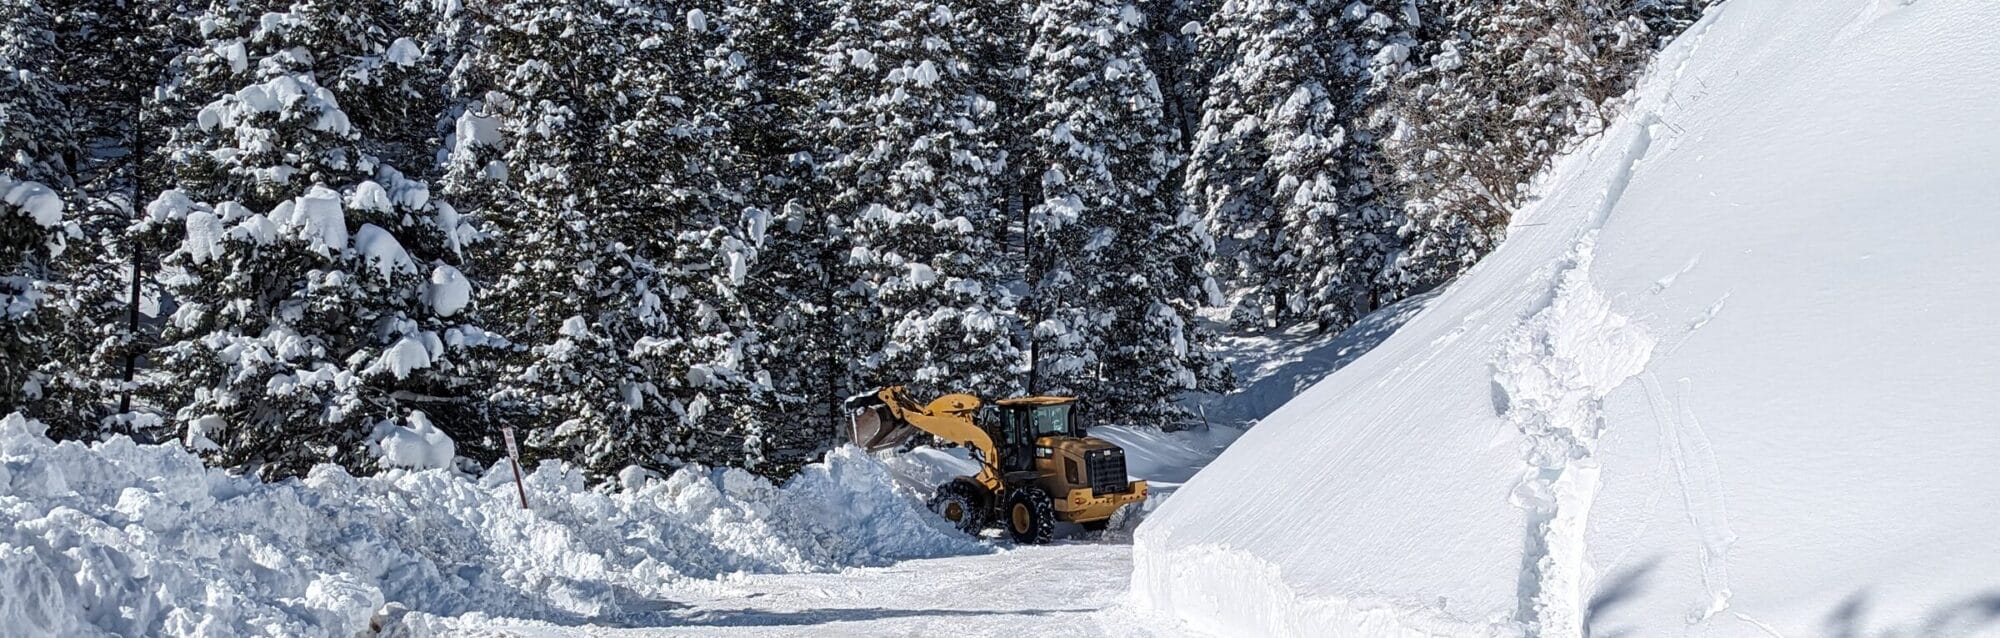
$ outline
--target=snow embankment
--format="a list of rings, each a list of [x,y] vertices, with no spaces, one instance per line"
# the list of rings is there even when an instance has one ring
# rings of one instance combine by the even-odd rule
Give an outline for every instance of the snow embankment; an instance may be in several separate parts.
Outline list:
[[[1456,635],[1958,636],[1996,633],[2000,518],[2000,437],[1986,436],[2000,411],[2000,344],[1987,320],[1999,313],[2000,159],[2000,2],[1741,0],[1723,5],[1666,50],[1619,123],[1542,178],[1543,199],[1522,211],[1509,241],[1378,348],[1269,416],[1167,502],[1136,534],[1133,585],[1137,603],[1223,635],[1408,636]]]
[[[510,468],[503,463],[475,478],[439,469],[357,478],[334,466],[318,467],[304,480],[265,483],[207,468],[179,446],[142,446],[122,437],[92,446],[48,441],[40,425],[15,415],[0,421],[0,591],[0,624],[21,635],[215,636],[220,635],[354,636],[376,623],[395,625],[404,614],[487,614],[571,624],[637,622],[673,605],[666,597],[689,581],[734,573],[823,571],[904,559],[991,551],[944,525],[909,492],[897,490],[886,466],[853,448],[837,450],[781,487],[738,470],[685,469],[663,480],[630,480],[625,490],[591,489],[577,470],[550,462],[525,477],[532,512],[518,509]]]

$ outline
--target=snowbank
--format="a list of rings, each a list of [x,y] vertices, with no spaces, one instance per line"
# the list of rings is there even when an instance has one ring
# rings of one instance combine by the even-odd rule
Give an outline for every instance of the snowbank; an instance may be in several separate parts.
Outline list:
[[[324,465],[304,479],[268,484],[210,469],[177,446],[146,446],[121,437],[95,446],[49,442],[40,425],[15,415],[0,421],[0,585],[0,624],[21,635],[217,636],[224,635],[352,636],[381,614],[390,622],[404,609],[446,616],[477,612],[561,623],[643,621],[647,613],[669,608],[671,587],[731,573],[823,571],[911,558],[990,551],[931,516],[911,494],[896,489],[886,467],[855,449],[839,449],[780,488],[741,471],[690,469],[616,493],[588,488],[580,472],[546,463],[525,479],[533,511],[518,510],[509,468],[503,463],[475,479],[441,470],[391,472],[364,479]]]
[[[1269,416],[1174,496],[1136,533],[1133,586],[1137,603],[1223,635],[1410,636],[1460,635],[1955,636],[1995,633],[2000,545],[1988,531],[2000,525],[2000,439],[1989,435],[2000,408],[2000,343],[1989,324],[2000,308],[2000,179],[1999,3],[1743,0],[1725,4],[1665,51],[1623,120],[1542,178],[1543,199],[1522,212],[1508,242],[1378,348]]]

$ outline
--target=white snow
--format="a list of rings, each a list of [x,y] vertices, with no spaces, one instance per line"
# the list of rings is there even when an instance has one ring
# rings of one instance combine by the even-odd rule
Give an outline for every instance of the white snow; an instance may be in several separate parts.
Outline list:
[[[408,417],[409,426],[398,425],[392,421],[385,421],[378,425],[374,438],[379,453],[378,457],[384,466],[421,469],[441,469],[450,468],[456,453],[456,443],[447,435],[435,427],[426,414],[420,411],[413,411]]]
[[[201,264],[211,260],[220,260],[224,253],[222,242],[225,233],[222,227],[222,220],[212,212],[204,211],[194,211],[187,214],[185,221],[185,235],[181,249],[194,264]]]
[[[406,379],[413,370],[429,368],[433,362],[433,353],[418,335],[406,335],[401,337],[393,344],[385,349],[365,371],[369,375],[389,374],[398,379]]]
[[[0,420],[0,577],[9,595],[0,600],[0,621],[11,635],[220,636],[224,635],[355,636],[379,620],[395,635],[425,635],[425,623],[444,617],[506,616],[562,623],[638,624],[667,619],[675,598],[714,588],[715,578],[738,573],[818,572],[918,558],[992,552],[948,527],[921,506],[917,495],[898,489],[884,464],[852,448],[837,450],[780,488],[741,471],[685,467],[670,477],[618,492],[590,489],[577,469],[545,463],[524,478],[531,510],[518,509],[511,469],[503,462],[475,477],[445,469],[397,470],[361,479],[333,466],[320,466],[304,479],[268,484],[204,466],[178,445],[139,445],[121,436],[100,444],[52,443],[39,423],[12,415]],[[452,445],[427,419],[414,415],[384,440],[392,461],[425,466],[451,465]]]
[[[2000,239],[2000,86],[1990,75],[2000,64],[2000,3],[1771,0],[1727,3],[1667,48],[1618,123],[1541,178],[1542,199],[1519,212],[1508,241],[1381,346],[1273,413],[1164,504],[1135,534],[1134,604],[1222,635],[1403,636],[1455,635],[1992,636],[2000,493],[1993,489],[2000,439],[1982,435],[2000,412],[2000,343],[1984,319],[2000,312],[2000,264],[1988,252]]]
[[[631,627],[577,626],[541,619],[496,618],[476,613],[449,619],[414,614],[401,624],[414,635],[502,635],[523,637],[616,636],[988,636],[1161,637],[1197,635],[1127,604],[1123,577],[1131,567],[1127,533],[1118,529],[1098,536],[1074,526],[1061,525],[1058,542],[1047,546],[1016,546],[994,539],[995,552],[938,558],[917,558],[882,567],[848,568],[835,573],[786,573],[731,575],[710,581],[684,582],[667,601],[650,601],[661,611]],[[1099,426],[1090,432],[1126,447],[1131,475],[1151,481],[1153,502],[1165,498],[1240,431],[1229,428],[1168,433],[1142,428]],[[907,494],[926,494],[940,482],[979,470],[964,448],[919,447],[906,453],[885,453],[879,457]],[[634,472],[621,476],[621,485],[657,482]]]
[[[344,252],[348,246],[348,235],[345,218],[339,193],[325,187],[315,186],[307,193],[292,201],[280,205],[278,210],[274,210],[271,217],[323,255]]]
[[[197,114],[197,123],[202,129],[237,128],[249,114],[302,108],[317,115],[311,128],[341,136],[351,135],[350,122],[331,91],[314,83],[310,75],[279,75],[257,84],[250,85],[202,107]],[[225,48],[221,53],[234,65],[234,50]]]
[[[384,59],[393,64],[406,67],[415,65],[421,62],[424,57],[421,47],[412,40],[406,37],[399,37],[385,50]]]
[[[927,264],[912,262],[906,264],[907,274],[905,280],[910,287],[917,288],[929,287],[937,281],[937,272]]]
[[[43,184],[33,181],[14,181],[6,175],[0,175],[0,192],[4,192],[4,202],[18,208],[20,213],[31,218],[39,225],[46,228],[58,226],[61,222],[64,204],[60,196]]]
[[[355,233],[353,243],[356,253],[366,266],[373,269],[384,280],[392,279],[396,273],[417,273],[417,269],[407,252],[390,232],[373,224],[364,224]]]
[[[380,184],[372,180],[367,180],[356,186],[354,190],[347,199],[347,207],[352,210],[362,211],[393,212],[394,206],[386,189]]]
[[[435,314],[441,317],[450,317],[461,311],[469,304],[472,293],[471,283],[459,270],[452,266],[441,264],[433,268],[426,294],[426,300]]]

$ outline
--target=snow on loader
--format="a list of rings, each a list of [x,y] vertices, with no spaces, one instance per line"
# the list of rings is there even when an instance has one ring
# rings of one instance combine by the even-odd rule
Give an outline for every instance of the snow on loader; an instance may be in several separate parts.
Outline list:
[[[1123,449],[1114,444],[1088,436],[1072,414],[1075,397],[1034,396],[1001,400],[982,415],[982,401],[970,394],[948,394],[921,406],[898,385],[850,398],[845,405],[853,414],[853,441],[870,452],[899,446],[920,431],[969,448],[982,469],[975,475],[958,477],[937,487],[930,501],[931,508],[965,532],[976,535],[991,524],[1000,524],[1017,543],[1045,543],[1052,537],[1056,521],[1074,522],[1090,529],[1103,529],[1120,507],[1145,501],[1148,487],[1144,481],[1128,481]]]

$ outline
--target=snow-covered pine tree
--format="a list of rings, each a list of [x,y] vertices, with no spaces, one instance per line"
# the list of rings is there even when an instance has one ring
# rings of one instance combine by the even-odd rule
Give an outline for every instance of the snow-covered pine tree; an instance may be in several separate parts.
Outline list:
[[[962,390],[989,397],[1013,395],[1022,385],[1013,295],[1006,286],[1020,271],[1006,243],[1008,226],[1000,190],[1010,132],[990,94],[1003,89],[1010,62],[997,55],[994,26],[1015,18],[1013,6],[1005,2],[851,0],[838,3],[832,26],[822,34],[809,87],[813,103],[802,134],[819,155],[820,210],[839,221],[839,238],[849,251],[837,274],[840,332],[857,336],[846,355],[860,364],[857,388],[909,383],[926,395]]]
[[[1685,30],[1701,18],[1708,9],[1719,4],[1723,0],[1633,0],[1623,6],[1611,5],[1622,13],[1636,16],[1646,24],[1650,41],[1643,43],[1650,49],[1655,49]]]
[[[719,407],[742,437],[740,450],[717,450],[719,459],[767,474],[784,474],[819,457],[837,438],[842,417],[836,408],[852,377],[848,353],[854,341],[839,334],[832,272],[849,256],[829,220],[813,205],[814,165],[799,132],[809,123],[809,50],[826,23],[822,4],[777,0],[711,1],[699,35],[708,81],[695,103],[722,131],[703,147],[706,164],[716,167],[717,190],[739,200],[739,222],[727,229],[734,246],[746,247],[742,280],[730,279],[716,289],[732,302],[723,317],[734,333],[729,351],[737,354],[735,383],[716,386]],[[717,210],[717,219],[727,219],[729,210]]]
[[[706,336],[704,349],[681,352],[691,385],[708,414],[686,422],[670,460],[736,465],[767,473],[784,473],[813,458],[824,448],[831,419],[809,420],[819,404],[804,404],[795,382],[807,378],[826,383],[810,363],[797,360],[828,350],[792,342],[784,320],[797,308],[793,288],[816,272],[796,251],[801,240],[791,222],[779,220],[799,176],[791,159],[804,56],[818,25],[816,4],[781,0],[707,0],[676,5],[673,19],[684,28],[683,59],[699,60],[697,75],[662,67],[661,71],[698,125],[685,128],[704,132],[698,137],[675,136],[682,159],[662,180],[680,184],[674,197],[687,229],[678,237],[673,268],[696,276],[686,285],[698,302],[681,310],[697,318],[691,330]]]
[[[55,335],[54,367],[43,389],[53,406],[39,415],[54,438],[93,439],[113,431],[150,437],[161,420],[149,407],[129,402],[135,391],[126,383],[147,381],[137,374],[139,356],[153,345],[147,310],[158,309],[157,288],[134,267],[140,243],[130,231],[136,221],[134,202],[159,182],[160,166],[150,146],[164,139],[152,130],[159,122],[154,93],[166,77],[166,65],[192,28],[173,3],[129,3],[118,0],[75,0],[63,3],[54,34],[58,54],[47,59],[47,70],[63,89],[64,128],[73,145],[64,152],[70,175],[67,216],[73,225],[67,247],[54,265],[60,282],[50,300],[66,328]]]
[[[56,278],[51,271],[52,260],[66,247],[63,192],[71,186],[64,154],[71,150],[60,87],[45,65],[59,57],[54,36],[54,17],[40,0],[7,0],[0,4],[0,411],[26,410],[35,415],[52,367],[54,335],[65,328],[46,301]]]
[[[1041,190],[1027,224],[1029,298],[1027,302],[1036,365],[1034,390],[1075,393],[1088,398],[1099,421],[1165,425],[1183,416],[1171,399],[1184,390],[1216,387],[1226,377],[1223,369],[1204,349],[1205,336],[1194,320],[1193,309],[1215,291],[1204,270],[1209,245],[1196,216],[1175,206],[1169,178],[1178,160],[1172,151],[1176,129],[1163,117],[1159,84],[1147,67],[1142,13],[1133,5],[1116,0],[1044,0],[1031,13],[1030,99],[1039,109],[1027,119],[1031,130],[1030,173],[1039,175]]]
[[[382,149],[407,158],[404,130],[428,126],[438,114],[421,110],[441,77],[408,34],[429,23],[395,3],[298,1],[216,4],[198,18],[202,40],[175,61],[184,75],[168,98],[195,111],[191,121],[174,128],[166,151],[177,166],[175,188],[148,203],[144,223],[157,235],[179,239],[179,248],[164,257],[163,281],[174,304],[157,358],[164,373],[183,381],[186,390],[165,396],[191,445],[270,476],[300,473],[317,461],[367,467],[369,436],[381,424],[445,404],[464,404],[474,389],[454,372],[465,350],[488,344],[486,332],[461,322],[470,292],[456,265],[464,229],[449,206],[431,200],[427,183],[408,178],[373,153]],[[343,97],[362,107],[358,119],[341,106]]]
[[[1215,72],[1214,65],[1200,55],[1201,40],[1210,21],[1221,4],[1221,0],[1139,0],[1139,5],[1147,17],[1145,26],[1151,44],[1148,48],[1148,62],[1162,86],[1163,108],[1168,118],[1180,132],[1179,147],[1182,155],[1186,156],[1189,142],[1194,139],[1199,126],[1207,87]]]
[[[526,1],[495,3],[472,13],[479,48],[460,70],[458,94],[479,97],[462,114],[454,139],[452,193],[464,191],[493,236],[480,250],[490,283],[480,295],[490,322],[504,326],[519,348],[500,385],[498,409],[529,428],[526,442],[536,456],[561,456],[605,475],[630,464],[665,466],[687,461],[741,462],[751,435],[740,426],[733,398],[756,380],[743,372],[747,355],[730,322],[743,314],[730,287],[743,283],[757,248],[733,229],[763,227],[762,214],[746,207],[721,156],[709,154],[727,123],[711,108],[730,87],[713,85],[708,50],[717,45],[710,13],[698,7],[606,2],[551,4]]]
[[[1406,222],[1399,234],[1406,247],[1388,280],[1399,291],[1419,290],[1446,281],[1474,263],[1498,242],[1512,213],[1526,194],[1527,181],[1580,134],[1594,132],[1608,119],[1607,102],[1623,93],[1637,69],[1633,57],[1651,49],[1644,24],[1627,12],[1606,8],[1617,0],[1531,0],[1498,4],[1456,0],[1437,4],[1437,14],[1427,18],[1423,68],[1412,74],[1383,115],[1395,128],[1384,146],[1405,198]]]
[[[1320,330],[1342,330],[1375,310],[1400,298],[1384,283],[1400,248],[1395,234],[1401,223],[1401,206],[1386,173],[1378,170],[1383,160],[1379,149],[1386,130],[1372,115],[1397,79],[1410,72],[1409,54],[1415,46],[1414,31],[1420,18],[1413,0],[1359,0],[1346,4],[1325,30],[1336,35],[1331,49],[1334,77],[1322,85],[1335,88],[1322,116],[1317,108],[1298,111],[1281,110],[1281,120],[1291,120],[1309,113],[1341,123],[1343,142],[1335,146],[1304,145],[1295,156],[1289,148],[1275,158],[1281,174],[1301,175],[1293,180],[1279,179],[1278,199],[1287,216],[1301,216],[1314,221],[1318,241],[1302,242],[1308,248],[1299,255],[1311,273],[1303,290],[1308,320],[1317,322]],[[1319,172],[1307,173],[1291,169],[1295,158],[1308,160],[1295,165],[1319,165]],[[1323,159],[1308,159],[1321,149],[1331,155]],[[1322,206],[1327,200],[1334,204],[1330,211]]]
[[[1334,189],[1319,165],[1345,139],[1341,121],[1334,121],[1331,104],[1346,85],[1327,86],[1335,77],[1331,50],[1334,43],[1321,31],[1337,10],[1334,2],[1306,0],[1226,0],[1202,33],[1200,55],[1215,62],[1200,125],[1193,141],[1184,187],[1187,199],[1221,245],[1214,269],[1229,285],[1231,320],[1239,326],[1259,328],[1291,323],[1307,313],[1304,288],[1310,285],[1312,266],[1301,254],[1311,243],[1332,240],[1318,234],[1315,222],[1320,215],[1335,213]],[[1278,193],[1281,183],[1294,195],[1289,200]],[[1287,167],[1304,175],[1279,172]]]
[[[1226,275],[1232,299],[1230,316],[1239,326],[1267,328],[1309,321],[1328,331],[1344,328],[1379,304],[1376,279],[1393,252],[1393,210],[1380,201],[1372,172],[1374,135],[1365,116],[1383,84],[1376,78],[1401,72],[1411,39],[1401,27],[1402,2],[1338,2],[1319,0],[1229,0],[1204,29],[1202,55],[1216,65],[1185,185],[1187,199],[1200,211],[1210,232],[1224,243],[1215,269]]]

